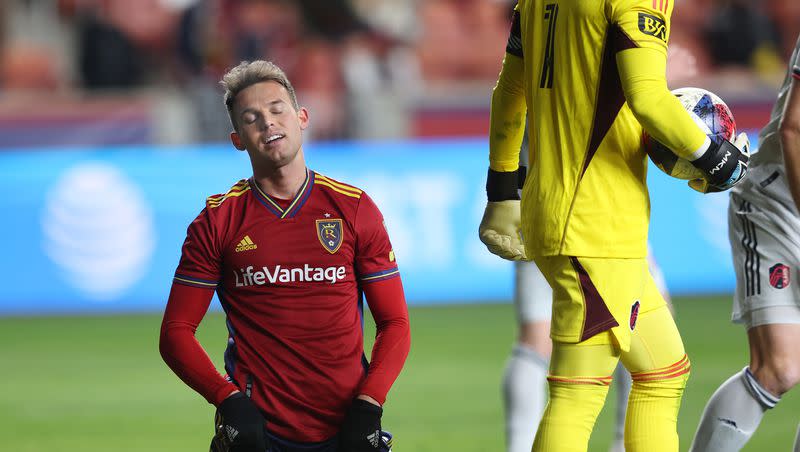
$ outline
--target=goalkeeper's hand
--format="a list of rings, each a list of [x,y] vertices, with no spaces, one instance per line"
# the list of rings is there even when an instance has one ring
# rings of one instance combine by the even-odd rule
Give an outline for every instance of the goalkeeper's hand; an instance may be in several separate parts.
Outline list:
[[[525,250],[520,231],[521,221],[520,200],[504,200],[506,201],[487,202],[483,217],[479,227],[480,240],[484,243],[490,252],[507,260],[526,260]]]
[[[741,181],[747,174],[750,155],[749,148],[749,140],[746,133],[740,133],[732,143],[724,139],[720,144],[712,142],[707,151],[699,158],[691,162],[696,167],[705,173],[707,177],[689,181],[689,187],[701,193],[712,193],[728,190]]]
[[[508,260],[527,260],[520,230],[521,222],[520,199],[518,190],[520,178],[518,171],[508,172],[499,172],[489,169],[486,186],[488,201],[479,228],[479,236],[490,252]]]
[[[251,400],[241,392],[237,392],[228,397],[219,405],[215,419],[215,434],[211,444],[211,452],[262,452],[267,450],[268,442],[265,431],[265,419],[259,410]]]

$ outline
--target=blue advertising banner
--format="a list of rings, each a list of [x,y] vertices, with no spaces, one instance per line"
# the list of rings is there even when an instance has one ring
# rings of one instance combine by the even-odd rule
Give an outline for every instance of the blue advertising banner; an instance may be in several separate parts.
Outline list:
[[[206,196],[227,191],[235,182],[252,174],[247,156],[226,145],[177,148],[151,148],[65,149],[0,153],[0,209],[4,213],[0,231],[5,239],[5,252],[0,267],[8,282],[0,295],[0,314],[130,311],[163,310],[188,225],[204,206]],[[512,293],[512,265],[488,253],[477,238],[477,228],[485,203],[486,141],[481,139],[463,140],[339,143],[308,143],[305,151],[310,168],[364,189],[376,202],[384,214],[404,280],[408,298],[411,304],[509,300]],[[732,291],[734,282],[726,229],[727,194],[699,195],[680,182],[651,169],[652,222],[651,243],[671,289],[675,294]]]

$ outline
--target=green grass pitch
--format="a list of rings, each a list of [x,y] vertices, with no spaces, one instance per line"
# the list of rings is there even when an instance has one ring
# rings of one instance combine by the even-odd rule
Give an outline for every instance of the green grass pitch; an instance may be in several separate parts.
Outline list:
[[[213,408],[176,378],[162,362],[157,350],[160,315],[155,315],[18,318],[0,318],[0,361],[3,371],[0,387],[0,429],[3,433],[2,450],[19,452],[60,451],[207,451],[212,427]],[[513,313],[509,304],[412,308],[412,350],[403,373],[389,394],[383,425],[396,435],[395,451],[404,452],[499,452],[504,449],[499,384],[504,364],[515,335]],[[692,364],[692,374],[683,402],[679,423],[682,451],[687,449],[705,402],[719,384],[746,364],[748,356],[743,328],[729,323],[729,297],[677,298],[677,317]],[[745,451],[790,450],[800,411],[800,395],[789,393],[774,411],[769,412]],[[210,314],[197,333],[215,362],[221,364],[225,338],[222,315]],[[613,388],[590,443],[590,451],[606,451],[612,434]]]

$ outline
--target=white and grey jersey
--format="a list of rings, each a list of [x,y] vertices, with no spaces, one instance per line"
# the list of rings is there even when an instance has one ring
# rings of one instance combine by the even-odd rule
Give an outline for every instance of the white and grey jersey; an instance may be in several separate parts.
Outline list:
[[[783,164],[780,136],[778,132],[778,128],[783,116],[784,107],[791,83],[793,78],[800,78],[800,37],[799,37],[792,54],[786,76],[778,93],[778,96],[771,112],[770,121],[759,133],[759,148],[758,152],[754,154],[750,162],[750,169],[761,164],[776,163]]]

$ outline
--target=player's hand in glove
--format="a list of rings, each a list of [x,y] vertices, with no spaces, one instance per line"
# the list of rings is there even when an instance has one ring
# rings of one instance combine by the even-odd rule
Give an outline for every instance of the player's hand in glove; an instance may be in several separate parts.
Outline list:
[[[699,158],[691,162],[696,167],[706,173],[706,178],[690,180],[688,186],[701,193],[709,193],[726,191],[744,179],[747,173],[750,155],[749,148],[749,140],[746,133],[740,133],[732,143],[724,139],[719,145],[712,141],[708,150]]]
[[[265,419],[259,410],[251,400],[240,391],[227,398],[219,405],[215,419],[215,435],[210,446],[212,452],[265,452],[268,444],[265,432]]]
[[[490,169],[488,174],[486,187],[488,201],[479,228],[479,236],[490,252],[508,260],[525,260],[526,258],[524,246],[520,232],[521,220],[518,172],[498,172]]]
[[[520,228],[521,224],[520,200],[507,200],[505,201],[487,202],[483,217],[479,227],[479,236],[490,252],[507,260],[526,260],[524,245],[521,238]]]
[[[355,399],[346,414],[345,419],[339,434],[339,452],[376,452],[381,450],[381,425],[382,407],[361,399]]]

